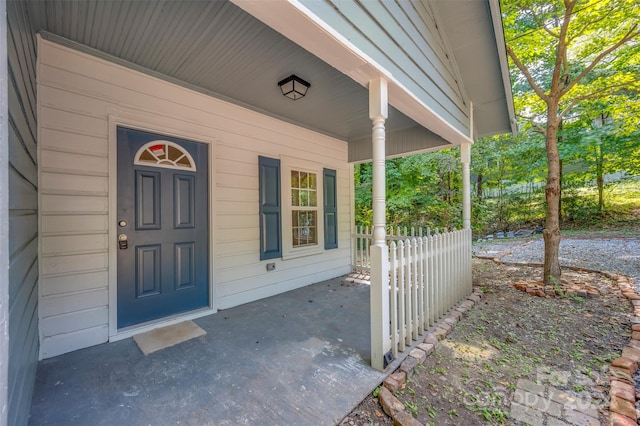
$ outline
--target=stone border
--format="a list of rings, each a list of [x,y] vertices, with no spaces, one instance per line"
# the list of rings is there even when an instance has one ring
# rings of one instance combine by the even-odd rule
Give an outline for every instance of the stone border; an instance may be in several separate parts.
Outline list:
[[[527,280],[519,281],[511,285],[517,290],[540,297],[551,297],[576,296],[584,298],[594,298],[600,296],[600,292],[596,288],[586,284],[577,282],[569,283],[563,279],[560,284],[553,286],[544,286],[541,281]]]
[[[563,266],[567,269],[586,272],[598,273],[616,282],[624,297],[628,299],[633,305],[633,314],[631,332],[631,338],[627,346],[623,350],[621,356],[612,361],[609,368],[610,389],[609,420],[610,426],[638,426],[638,419],[636,408],[636,397],[635,386],[633,377],[639,367],[640,359],[640,296],[632,285],[632,280],[625,275],[578,266]],[[542,267],[543,263],[531,262],[504,262],[499,257],[483,256],[476,256],[477,258],[491,260],[499,264],[538,267]]]
[[[612,361],[609,372],[610,384],[610,404],[609,408],[610,414],[610,426],[616,426],[637,425],[636,395],[633,377],[638,369],[638,362],[640,362],[640,295],[634,290],[630,279],[625,276],[602,271],[602,274],[616,281],[623,295],[632,303],[634,310],[634,315],[631,320],[632,326],[631,340],[623,350],[620,357]]]
[[[444,317],[437,322],[428,333],[424,335],[423,342],[418,344],[415,348],[411,350],[399,367],[385,379],[379,389],[378,401],[384,412],[391,417],[395,426],[424,426],[406,411],[404,405],[393,395],[406,381],[407,377],[411,375],[418,366],[424,363],[427,357],[432,354],[437,345],[448,335],[463,316],[480,301],[484,294],[480,289],[474,289],[471,295],[462,301]]]

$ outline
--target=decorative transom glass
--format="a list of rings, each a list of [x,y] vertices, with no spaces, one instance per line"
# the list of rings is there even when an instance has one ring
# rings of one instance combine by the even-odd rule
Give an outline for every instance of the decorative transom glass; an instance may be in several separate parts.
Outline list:
[[[291,170],[291,194],[292,216],[292,243],[294,248],[316,245],[318,240],[317,218],[318,214],[317,209],[317,175],[314,173],[295,170]]]
[[[196,171],[195,163],[191,155],[181,146],[173,142],[161,140],[155,140],[144,145],[139,149],[134,158],[134,164],[184,170]]]

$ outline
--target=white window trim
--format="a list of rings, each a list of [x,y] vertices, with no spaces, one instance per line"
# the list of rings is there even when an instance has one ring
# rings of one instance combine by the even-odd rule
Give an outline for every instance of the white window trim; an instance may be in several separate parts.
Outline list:
[[[281,156],[281,171],[282,235],[282,259],[285,260],[306,256],[320,254],[324,252],[324,196],[323,168],[322,164],[307,160],[291,157]],[[292,215],[293,209],[291,203],[291,170],[307,171],[316,174],[317,204],[317,244],[313,246],[297,247],[293,248]]]
[[[195,172],[196,170],[195,162],[192,156],[183,147],[176,143],[165,140],[155,140],[145,144],[139,148],[134,157],[134,164],[137,165],[172,169],[176,170],[191,171]],[[183,156],[187,158],[190,163],[189,167],[174,164],[158,163],[152,163],[140,160],[141,155],[150,147],[155,145],[165,145],[170,146],[182,152]],[[155,157],[156,154],[150,153]],[[172,160],[164,160],[168,162]]]

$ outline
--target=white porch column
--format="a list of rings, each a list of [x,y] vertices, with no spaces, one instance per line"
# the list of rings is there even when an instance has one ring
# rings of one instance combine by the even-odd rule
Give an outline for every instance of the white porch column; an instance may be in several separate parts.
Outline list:
[[[463,229],[471,229],[471,214],[470,183],[470,179],[471,143],[462,143],[461,146],[462,180],[463,202]],[[473,105],[470,101],[469,112],[470,123],[469,128],[469,136],[472,141],[474,137],[474,126]]]
[[[388,249],[386,245],[386,194],[385,171],[385,121],[388,116],[388,104],[387,81],[382,78],[377,78],[369,82],[369,114],[373,123],[372,138],[373,155],[372,160],[373,183],[372,192],[373,227],[373,243],[370,249],[371,259],[370,311],[371,321],[371,352],[372,366],[380,371],[384,371],[384,354],[390,350],[389,310],[389,268]]]
[[[470,152],[471,148],[471,143],[463,143],[461,146],[462,179],[462,203],[463,229],[471,229],[471,200],[470,193],[471,189],[470,180],[470,160],[471,156]]]
[[[466,257],[465,255],[464,279],[468,294],[472,293],[472,249],[471,212],[471,194],[470,173],[471,151],[471,143],[461,143],[461,150],[462,175],[463,207],[463,228],[465,232]],[[472,141],[474,136],[474,128],[473,105],[474,104],[470,103],[470,109],[469,118],[470,116],[469,136]]]

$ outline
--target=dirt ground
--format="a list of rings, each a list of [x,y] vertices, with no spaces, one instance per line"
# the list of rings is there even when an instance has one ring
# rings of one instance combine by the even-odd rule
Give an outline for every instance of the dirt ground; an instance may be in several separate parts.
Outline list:
[[[517,380],[522,378],[547,384],[585,398],[600,407],[602,424],[607,424],[608,382],[605,365],[618,356],[629,338],[631,305],[620,293],[614,283],[600,274],[563,270],[563,278],[569,282],[585,283],[598,289],[601,296],[586,298],[571,295],[540,297],[517,290],[513,283],[542,278],[542,268],[498,264],[488,260],[474,259],[473,269],[474,285],[485,291],[485,296],[457,325],[452,333],[443,341],[396,394],[408,412],[423,424],[452,425],[518,424],[509,418],[510,404]],[[388,425],[392,423],[371,394],[342,421],[341,425]]]

